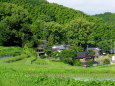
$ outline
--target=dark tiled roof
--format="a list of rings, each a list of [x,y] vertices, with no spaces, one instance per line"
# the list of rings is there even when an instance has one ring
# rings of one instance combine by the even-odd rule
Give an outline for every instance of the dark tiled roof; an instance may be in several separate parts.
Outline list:
[[[77,52],[77,57],[79,58],[83,58],[88,56],[88,52],[87,51],[83,51],[81,52]]]
[[[90,59],[96,57],[94,55],[90,55],[88,51],[84,51],[80,52],[77,52],[77,57],[80,59],[85,58]]]

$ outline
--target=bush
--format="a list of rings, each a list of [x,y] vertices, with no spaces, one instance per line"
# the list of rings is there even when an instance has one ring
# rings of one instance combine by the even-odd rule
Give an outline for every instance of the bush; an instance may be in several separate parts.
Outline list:
[[[72,65],[73,65],[73,59],[75,58],[76,52],[75,50],[71,49],[66,49],[68,50],[63,50],[60,54],[59,52],[59,56],[60,60],[66,63],[68,63]]]
[[[73,63],[74,66],[81,66],[82,65],[79,59],[75,59]]]
[[[31,48],[24,48],[22,53],[28,55],[30,57],[37,57],[37,54],[35,50]]]
[[[104,60],[103,64],[107,65],[105,64],[110,64],[110,60],[108,59],[104,59]]]
[[[59,56],[59,52],[55,51],[53,52],[52,52],[50,56],[54,58],[58,58]]]
[[[96,61],[100,63],[100,64],[104,64],[104,60],[105,62],[105,64],[107,60],[104,59],[108,59],[110,64],[111,57],[107,55],[108,56],[104,56],[102,57],[96,58]]]
[[[88,66],[93,66],[93,61],[89,61],[87,62]]]
[[[46,52],[48,56],[51,56],[52,53],[51,46],[48,46],[44,48],[44,52]]]

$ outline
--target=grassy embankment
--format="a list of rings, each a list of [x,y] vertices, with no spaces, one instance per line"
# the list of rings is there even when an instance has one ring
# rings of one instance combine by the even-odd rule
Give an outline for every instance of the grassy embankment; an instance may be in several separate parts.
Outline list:
[[[53,61],[46,59],[42,59],[38,58],[37,60],[32,63],[31,62],[36,56],[34,50],[30,49],[24,49],[15,47],[15,48],[12,49],[12,51],[9,50],[11,48],[8,48],[8,53],[8,55],[10,51],[14,53],[10,53],[11,54],[15,53],[13,54],[18,55],[10,58],[4,58],[0,59],[0,86],[65,86],[63,85],[70,86],[115,86],[115,82],[113,81],[90,81],[86,82],[78,80],[74,80],[74,77],[95,77],[93,78],[102,77],[111,77],[115,78],[115,68],[114,70],[115,65],[106,65],[94,67],[84,68],[83,67],[71,66],[58,61]],[[5,47],[0,47],[1,51],[0,52],[4,52],[4,56],[5,55],[7,55],[7,48]],[[18,52],[18,54],[15,54],[16,49]],[[6,49],[6,52],[3,51],[3,49]],[[5,62],[7,61],[10,61],[10,63]],[[23,58],[19,60],[15,60],[18,59],[21,58]],[[3,54],[3,53],[1,54],[2,56]]]

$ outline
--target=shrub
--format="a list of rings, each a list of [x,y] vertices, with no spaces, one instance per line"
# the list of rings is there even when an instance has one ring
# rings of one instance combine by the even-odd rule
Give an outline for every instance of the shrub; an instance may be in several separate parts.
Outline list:
[[[30,57],[37,57],[37,54],[35,50],[31,48],[24,48],[22,53],[28,55]]]
[[[76,66],[81,66],[82,65],[79,59],[75,59],[73,62],[73,65]]]
[[[68,50],[64,50],[60,53],[59,54],[60,60],[66,63],[68,63],[72,65],[73,65],[73,58],[75,57],[76,53],[76,51],[72,49],[66,49]]]
[[[48,46],[44,48],[44,52],[46,52],[48,56],[51,56],[52,53],[51,46]]]
[[[93,66],[93,61],[89,61],[87,62],[88,66]]]
[[[110,64],[110,60],[108,59],[104,59],[103,65],[104,64]]]
[[[53,52],[52,52],[50,56],[54,58],[58,58],[59,56],[59,52],[55,51]]]
[[[70,46],[69,49],[64,50],[61,52],[60,52],[58,56],[60,59],[62,61],[69,64],[74,65],[74,64],[80,66],[81,65],[80,61],[76,60],[75,61],[76,56],[76,52],[84,50],[80,47],[76,46]]]
[[[104,64],[105,59],[108,59],[110,64],[111,57],[107,55],[108,56],[104,56],[102,57],[96,58],[96,61],[100,63],[100,64]]]

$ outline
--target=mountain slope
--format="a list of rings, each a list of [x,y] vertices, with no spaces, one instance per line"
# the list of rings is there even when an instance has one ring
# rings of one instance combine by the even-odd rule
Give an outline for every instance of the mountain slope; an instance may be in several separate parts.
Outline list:
[[[48,46],[63,44],[71,44],[76,46],[80,46],[84,48],[88,45],[97,46],[103,48],[103,50],[106,50],[110,48],[111,44],[110,39],[111,39],[115,40],[114,32],[115,32],[114,26],[115,24],[113,23],[109,25],[107,22],[110,22],[115,20],[112,18],[108,21],[108,17],[104,17],[103,15],[100,17],[96,15],[97,16],[91,16],[83,13],[83,12],[66,7],[64,7],[64,6],[52,3],[49,3],[45,0],[0,0],[1,4],[5,2],[7,5],[11,4],[11,6],[13,6],[14,3],[16,7],[19,8],[25,9],[27,12],[27,18],[28,18],[25,22],[21,22],[17,23],[16,20],[12,21],[13,25],[10,24],[6,19],[9,19],[9,21],[13,20],[15,15],[16,19],[18,14],[20,17],[18,19],[22,20],[21,17],[25,17],[25,15],[23,16],[20,15],[21,11],[17,12],[17,14],[14,12],[14,15],[6,15],[6,18],[3,16],[3,12],[2,11],[8,12],[3,9],[1,9],[0,13],[0,17],[4,19],[4,24],[9,24],[9,28],[7,29],[11,31],[9,33],[12,33],[10,37],[8,33],[5,32],[4,32],[6,28],[2,26],[8,26],[8,25],[3,25],[2,19],[0,19],[1,28],[2,28],[4,33],[0,33],[1,38],[4,39],[1,41],[0,39],[0,42],[3,42],[3,43],[0,43],[0,45],[4,44],[4,41],[6,42],[5,43],[10,45],[8,40],[5,40],[6,34],[8,37],[12,39],[11,43],[13,42],[14,47],[18,42],[21,46],[32,46],[36,47],[41,43],[40,40],[47,40],[48,42]],[[14,38],[12,37],[19,37],[23,44],[18,40],[14,40]],[[20,31],[17,31],[17,24],[19,27]],[[12,16],[12,20],[8,18]],[[12,27],[15,30],[13,31],[12,32]],[[12,7],[7,9],[11,10]],[[23,34],[19,34],[23,32],[25,33]],[[23,40],[26,38],[27,38],[27,40]],[[16,9],[14,8],[14,10],[18,10]],[[28,24],[26,23],[27,21],[28,23]],[[68,41],[72,40],[71,41],[71,42]],[[19,24],[20,23],[21,23],[23,24]]]
[[[64,24],[69,22],[75,18],[78,17],[84,17],[85,15],[83,12],[69,8],[59,5],[55,4],[48,3],[46,0],[0,0],[0,2],[6,2],[16,4],[20,6],[21,6],[26,9],[30,12],[30,15],[32,18],[34,22],[36,19],[39,19],[47,21],[53,21],[57,22],[61,24]],[[45,19],[46,18],[48,19]]]
[[[103,19],[104,21],[110,24],[115,24],[115,13],[105,12],[107,13],[95,15],[96,16]]]

